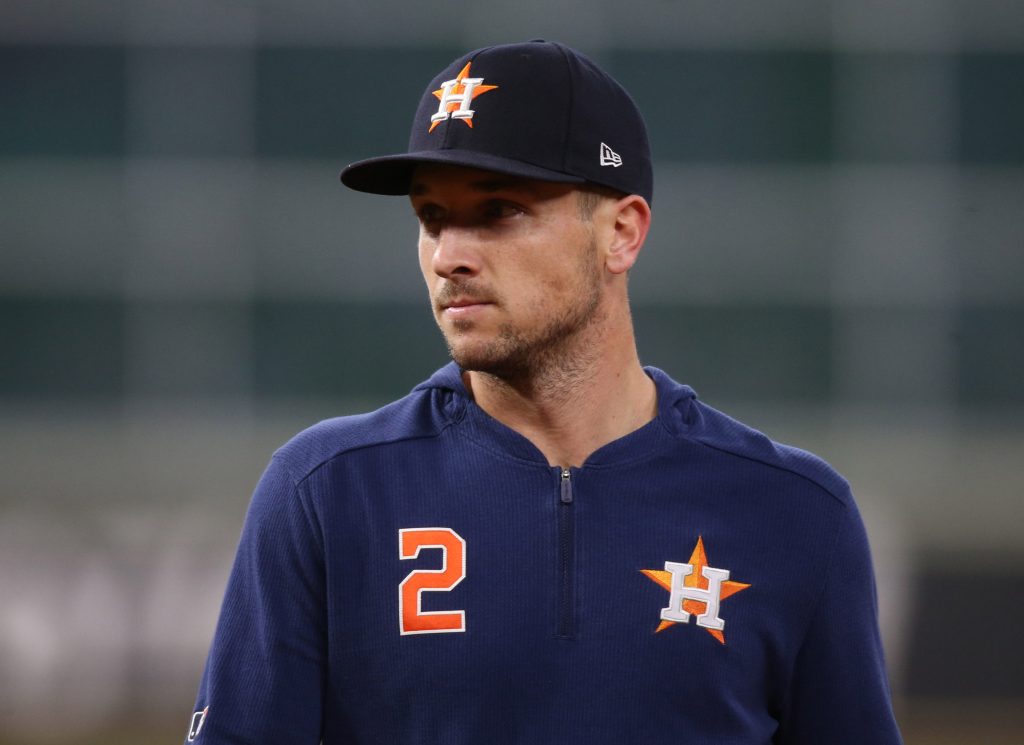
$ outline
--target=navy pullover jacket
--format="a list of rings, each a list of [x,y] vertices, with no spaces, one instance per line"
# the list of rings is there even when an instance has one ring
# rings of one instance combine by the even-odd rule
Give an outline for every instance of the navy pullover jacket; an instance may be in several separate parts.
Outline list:
[[[385,745],[623,744],[720,745],[895,745],[901,741],[892,713],[878,630],[874,582],[864,529],[846,482],[819,458],[776,443],[698,401],[693,391],[654,368],[645,369],[657,386],[658,415],[650,424],[593,452],[582,468],[553,468],[531,443],[475,406],[452,363],[402,399],[370,414],[327,420],[299,434],[275,454],[252,498],[187,740],[207,744]]]

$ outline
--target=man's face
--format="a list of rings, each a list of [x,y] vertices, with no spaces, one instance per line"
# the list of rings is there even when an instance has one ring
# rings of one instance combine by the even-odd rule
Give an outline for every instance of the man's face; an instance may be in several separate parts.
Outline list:
[[[452,358],[464,369],[491,373],[505,379],[526,375],[561,356],[578,352],[578,342],[599,316],[603,285],[602,264],[592,226],[582,215],[573,186],[506,176],[486,171],[453,166],[421,165],[415,173],[409,198],[420,223],[419,258],[437,322],[447,341]]]

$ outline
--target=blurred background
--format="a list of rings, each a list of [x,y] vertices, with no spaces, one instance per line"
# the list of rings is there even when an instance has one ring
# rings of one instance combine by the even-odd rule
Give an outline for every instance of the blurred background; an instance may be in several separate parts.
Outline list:
[[[339,168],[353,159],[402,149],[421,87],[457,54],[484,44],[541,37],[566,41],[597,59],[633,93],[648,119],[656,162],[655,226],[631,285],[642,360],[694,386],[703,399],[781,440],[817,451],[851,479],[869,527],[878,572],[882,619],[899,716],[909,744],[1021,743],[1024,709],[1024,5],[1014,0],[572,0],[561,2],[269,0],[1,0],[0,10],[0,743],[159,743],[183,739],[248,497],[272,450],[295,432],[324,417],[366,410],[401,395],[447,360],[415,267],[415,222],[405,201],[349,193],[336,182]]]

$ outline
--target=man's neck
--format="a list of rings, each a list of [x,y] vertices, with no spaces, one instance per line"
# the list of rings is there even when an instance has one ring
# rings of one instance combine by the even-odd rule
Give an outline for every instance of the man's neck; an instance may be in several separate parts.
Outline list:
[[[655,417],[657,410],[656,390],[653,382],[641,368],[631,337],[619,350],[606,348],[587,363],[551,365],[524,379],[508,380],[481,372],[465,372],[463,378],[476,403],[491,416],[530,440],[546,457],[550,465],[565,467],[582,465],[588,456],[599,448],[638,429]]]

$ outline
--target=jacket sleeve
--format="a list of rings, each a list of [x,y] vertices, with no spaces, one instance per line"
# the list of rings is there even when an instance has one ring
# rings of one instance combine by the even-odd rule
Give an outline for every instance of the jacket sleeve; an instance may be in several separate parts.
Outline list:
[[[893,713],[878,624],[877,598],[870,554],[865,529],[855,506],[850,500],[829,562],[823,590],[795,663],[788,700],[776,741],[780,745],[864,745],[899,745],[902,741]]]
[[[256,488],[249,508],[201,683],[187,742],[211,745],[224,743],[262,745],[273,742],[316,745],[321,739],[322,702],[326,663],[326,606],[322,532],[313,506],[290,475],[279,456],[274,457]]]

